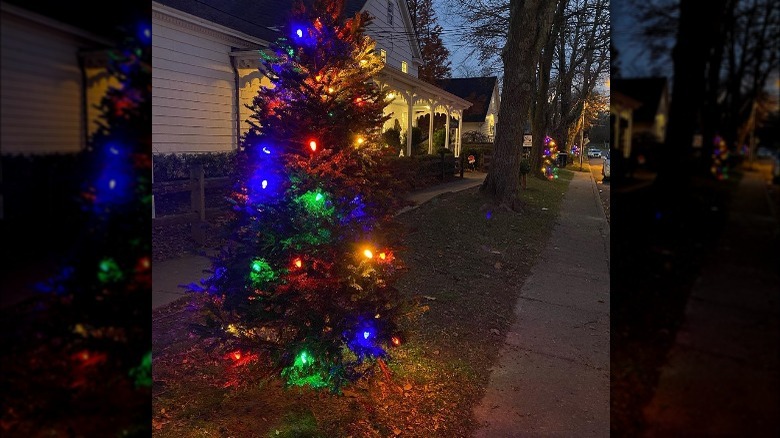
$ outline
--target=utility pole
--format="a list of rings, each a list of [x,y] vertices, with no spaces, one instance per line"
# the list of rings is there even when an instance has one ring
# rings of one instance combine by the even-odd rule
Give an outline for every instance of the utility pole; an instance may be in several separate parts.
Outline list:
[[[584,136],[584,120],[585,108],[586,102],[583,106],[583,109],[581,114],[580,145],[580,171],[584,170],[583,169],[583,154],[585,153]]]

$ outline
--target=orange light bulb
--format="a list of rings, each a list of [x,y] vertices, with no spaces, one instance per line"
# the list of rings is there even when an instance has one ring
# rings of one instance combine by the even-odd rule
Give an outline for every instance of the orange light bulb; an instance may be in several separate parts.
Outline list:
[[[301,268],[302,266],[302,260],[299,258],[298,258],[294,260],[294,264],[297,268]]]
[[[373,254],[371,250],[369,249],[365,249],[363,252],[364,256],[370,259],[371,258],[373,258]]]
[[[386,254],[383,252],[381,252],[379,256],[381,258],[379,259],[385,260],[386,258]]]
[[[316,151],[317,147],[317,145],[316,141],[313,140],[309,142],[309,145],[312,151]]]
[[[239,360],[241,359],[241,355],[240,351],[237,351],[233,353],[233,356],[235,360]]]
[[[392,344],[395,346],[400,346],[401,342],[399,337],[395,336],[394,335],[391,339]]]

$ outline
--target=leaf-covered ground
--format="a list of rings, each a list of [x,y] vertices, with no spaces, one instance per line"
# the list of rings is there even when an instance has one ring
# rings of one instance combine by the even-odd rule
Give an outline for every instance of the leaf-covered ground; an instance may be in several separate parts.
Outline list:
[[[559,206],[573,172],[562,169],[560,179],[550,182],[529,178],[528,188],[523,194],[527,206],[520,214],[494,207],[475,189],[443,195],[398,217],[406,229],[405,246],[398,253],[408,267],[397,286],[409,297],[418,297],[428,307],[426,312],[407,324],[405,344],[393,350],[386,375],[377,367],[375,373],[345,389],[342,395],[296,387],[285,388],[279,376],[268,372],[265,358],[257,356],[222,356],[208,353],[208,343],[189,334],[187,324],[198,319],[198,296],[185,298],[155,311],[153,326],[153,427],[158,437],[286,437],[379,437],[390,436],[435,437],[467,436],[477,427],[470,412],[480,400],[506,331],[512,322],[512,309],[526,277],[550,235]],[[178,234],[161,232],[154,237],[171,238]]]
[[[38,221],[0,224],[0,258],[6,271],[0,275],[0,293],[19,298],[0,309],[0,437],[141,437],[150,435],[150,404],[151,389],[147,386],[137,386],[121,362],[127,348],[127,343],[113,339],[115,335],[88,339],[77,332],[78,323],[85,322],[83,311],[66,300],[36,291],[33,284],[53,278],[66,264],[66,255],[73,255],[81,224],[75,220],[43,217]]]

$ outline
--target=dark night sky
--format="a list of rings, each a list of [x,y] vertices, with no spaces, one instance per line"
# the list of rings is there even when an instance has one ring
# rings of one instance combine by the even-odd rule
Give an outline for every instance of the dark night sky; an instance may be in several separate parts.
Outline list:
[[[131,26],[142,21],[151,22],[151,2],[147,0],[125,0],[110,2],[103,0],[75,0],[50,2],[37,0],[4,0],[4,2],[88,31],[100,36],[114,39],[123,37],[127,34],[119,26]]]
[[[617,59],[622,77],[671,76],[672,66],[662,64],[657,62],[653,63],[646,51],[642,48],[642,43],[637,40],[639,33],[636,19],[633,15],[633,9],[628,0],[612,0],[610,4],[612,31],[612,41],[619,54]]]

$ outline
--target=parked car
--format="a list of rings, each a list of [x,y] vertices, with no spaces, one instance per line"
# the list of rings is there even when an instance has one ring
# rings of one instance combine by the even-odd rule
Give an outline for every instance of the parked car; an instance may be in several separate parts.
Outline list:
[[[611,164],[610,159],[610,155],[606,154],[603,161],[602,172],[603,180],[609,180],[610,178]]]
[[[589,149],[587,153],[588,158],[599,158],[602,156],[601,151],[602,150],[596,149]]]

